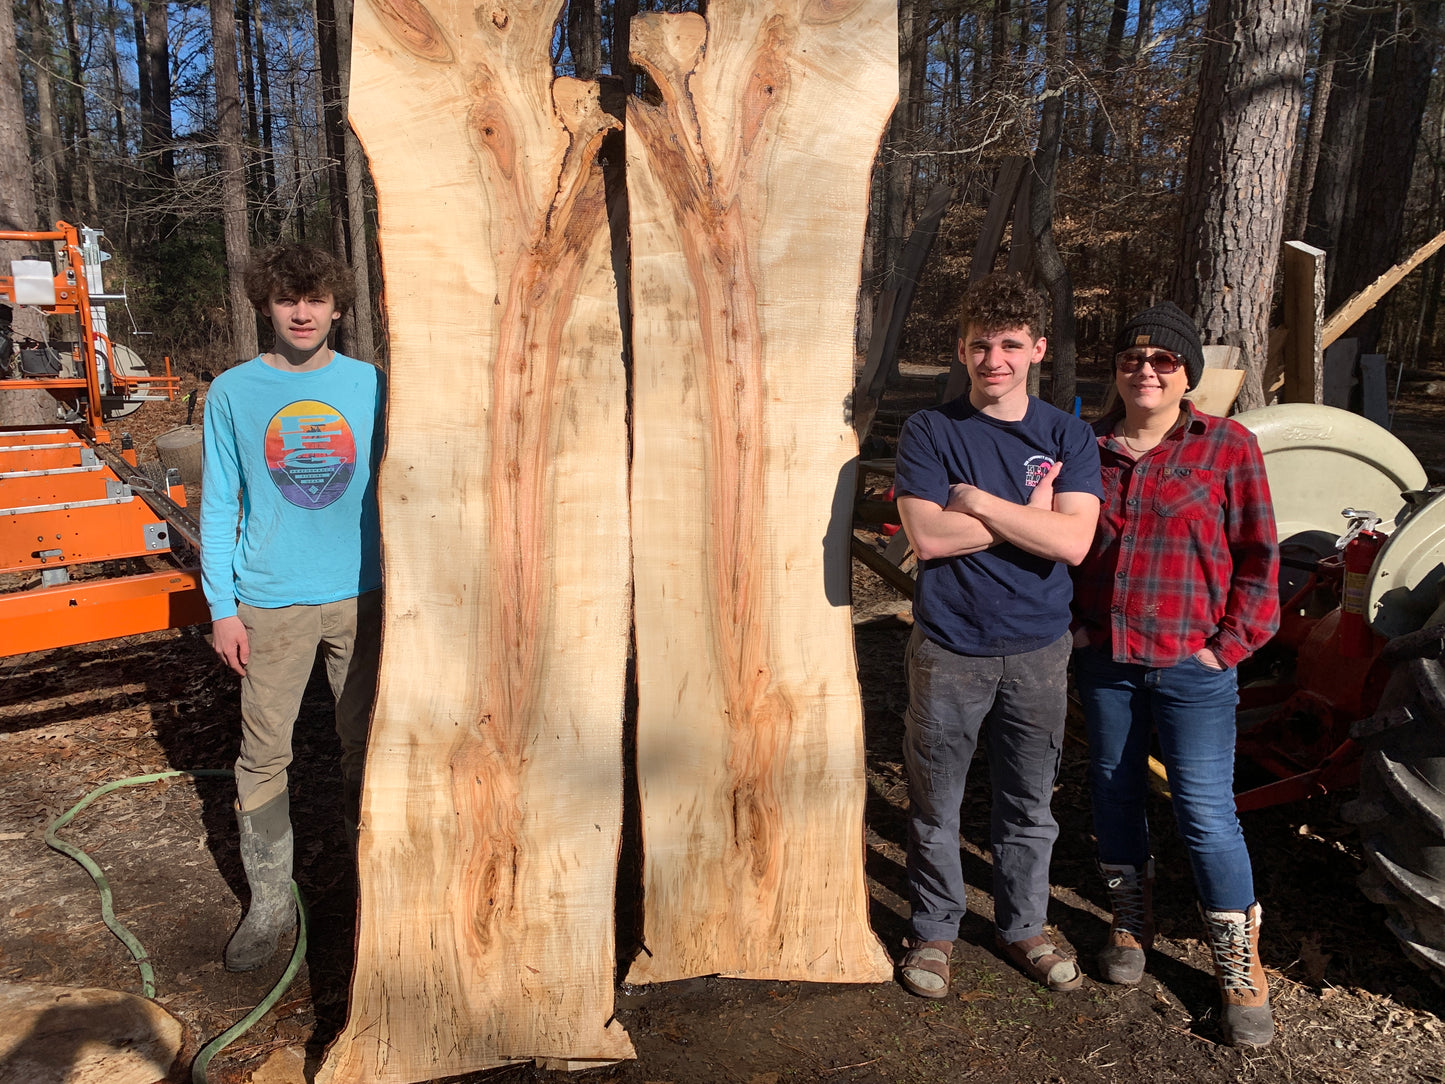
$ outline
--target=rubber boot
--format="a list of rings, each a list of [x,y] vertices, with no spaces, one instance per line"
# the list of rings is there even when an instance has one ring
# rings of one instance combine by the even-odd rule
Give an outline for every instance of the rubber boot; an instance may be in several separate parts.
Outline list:
[[[1112,983],[1134,985],[1141,980],[1145,970],[1146,954],[1152,946],[1155,931],[1152,910],[1152,897],[1154,882],[1154,863],[1151,857],[1142,871],[1135,866],[1098,863],[1109,896],[1112,914],[1111,926],[1106,944],[1097,956],[1104,979]]]
[[[280,939],[295,928],[297,915],[291,887],[293,858],[293,836],[289,815],[289,797],[285,792],[256,809],[248,811],[237,810],[242,862],[251,892],[250,907],[226,948],[224,960],[227,971],[240,972],[254,970],[269,960],[276,952]]]
[[[1262,923],[1262,910],[1257,901],[1245,911],[1201,911],[1207,927],[1211,951],[1222,997],[1221,1025],[1225,1041],[1231,1045],[1263,1047],[1272,1041],[1274,1031],[1267,979],[1259,955],[1259,936]]]

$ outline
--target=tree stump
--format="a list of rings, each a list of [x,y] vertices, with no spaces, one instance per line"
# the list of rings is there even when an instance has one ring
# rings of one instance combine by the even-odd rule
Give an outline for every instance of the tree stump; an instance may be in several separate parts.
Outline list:
[[[661,103],[631,100],[627,113],[634,370],[633,548],[639,709],[638,764],[644,848],[644,952],[631,963],[629,982],[659,981],[703,974],[823,981],[883,981],[892,965],[869,927],[864,877],[862,717],[849,610],[851,513],[857,446],[845,409],[853,378],[853,335],[871,165],[897,91],[896,5],[883,0],[711,0],[706,14],[646,14],[632,20],[632,54],[661,91]]]

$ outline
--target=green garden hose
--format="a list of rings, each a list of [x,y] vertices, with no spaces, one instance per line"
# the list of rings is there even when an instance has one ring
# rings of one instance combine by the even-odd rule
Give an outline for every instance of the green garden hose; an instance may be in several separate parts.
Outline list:
[[[148,952],[114,914],[112,893],[106,875],[85,852],[58,837],[57,832],[68,825],[80,811],[102,796],[121,788],[178,778],[234,777],[229,769],[198,769],[189,771],[175,770],[144,775],[113,781],[93,790],[49,825],[44,834],[46,845],[79,863],[93,879],[100,891],[102,917],[106,926],[128,949],[136,963],[140,974],[143,996],[153,1000],[156,994],[153,970]],[[242,1019],[204,1046],[192,1066],[192,1081],[196,1084],[205,1084],[207,1067],[214,1056],[255,1024],[275,1005],[293,980],[305,955],[307,944],[308,913],[299,889],[293,879],[290,885],[298,908],[298,927],[296,943],[286,970],[264,999]]]

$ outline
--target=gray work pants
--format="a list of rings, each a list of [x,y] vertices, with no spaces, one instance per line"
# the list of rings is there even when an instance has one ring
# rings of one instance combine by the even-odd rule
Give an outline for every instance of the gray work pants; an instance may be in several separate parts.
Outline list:
[[[1002,657],[962,656],[937,645],[915,628],[906,653],[911,702],[905,716],[904,760],[909,782],[910,811],[907,868],[912,908],[912,931],[917,940],[955,940],[966,909],[960,846],[960,815],[968,769],[984,725],[992,788],[991,833],[996,930],[1003,940],[1013,943],[1042,933],[1049,893],[1049,864],[1058,829],[1049,807],[1059,768],[1066,710],[1067,666],[1072,646],[1068,634],[1040,650]]]

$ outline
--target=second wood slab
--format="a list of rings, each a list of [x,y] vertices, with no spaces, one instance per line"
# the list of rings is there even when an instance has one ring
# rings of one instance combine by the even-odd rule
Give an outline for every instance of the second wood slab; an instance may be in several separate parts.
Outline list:
[[[651,14],[633,20],[633,57],[661,89],[661,104],[632,100],[627,116],[634,358],[633,540],[639,709],[638,762],[644,848],[644,951],[631,963],[629,981],[648,982],[705,974],[818,981],[881,981],[892,965],[870,928],[863,868],[863,733],[849,606],[851,510],[856,443],[845,412],[853,377],[853,332],[871,164],[896,94],[896,5],[886,0],[712,0],[707,16]]]

